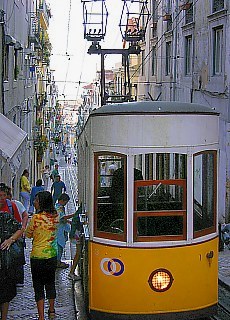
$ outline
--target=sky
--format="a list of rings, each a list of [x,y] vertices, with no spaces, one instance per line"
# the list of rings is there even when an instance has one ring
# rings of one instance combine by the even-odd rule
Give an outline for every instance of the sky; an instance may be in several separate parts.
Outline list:
[[[91,82],[95,79],[96,71],[100,71],[100,56],[94,54],[90,55],[86,52],[92,43],[84,39],[83,20],[83,6],[81,0],[47,0],[47,4],[49,4],[51,9],[51,17],[48,30],[52,46],[51,65],[51,70],[55,70],[54,75],[57,86],[58,84],[59,99],[74,100],[81,96],[83,86]],[[119,26],[120,17],[122,12],[123,1],[119,0],[107,0],[106,4],[108,12],[108,22],[106,36],[100,43],[102,48],[122,48],[122,39]],[[109,69],[115,67],[115,63],[121,61],[121,55],[108,55],[105,61],[105,68]],[[94,5],[92,0],[90,6]],[[79,87],[79,80],[81,83]]]

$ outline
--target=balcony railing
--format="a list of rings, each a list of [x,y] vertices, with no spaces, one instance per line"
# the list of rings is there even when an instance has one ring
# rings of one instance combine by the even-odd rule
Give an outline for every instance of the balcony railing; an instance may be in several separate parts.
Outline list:
[[[47,5],[45,0],[42,0],[39,5],[39,11],[43,18],[47,26],[49,25],[49,20],[51,17],[51,13],[50,9]]]

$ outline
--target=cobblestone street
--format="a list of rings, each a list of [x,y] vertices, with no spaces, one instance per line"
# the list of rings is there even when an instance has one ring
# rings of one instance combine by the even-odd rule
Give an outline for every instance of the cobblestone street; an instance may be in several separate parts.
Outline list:
[[[26,265],[24,266],[25,274],[25,280],[24,287],[18,289],[18,295],[14,298],[10,304],[9,314],[8,319],[13,320],[21,319],[28,320],[28,319],[35,320],[38,318],[36,305],[34,298],[34,293],[32,285],[32,281],[30,267],[29,254],[31,246],[31,240],[27,239],[26,260]],[[57,269],[56,274],[56,281],[57,297],[55,305],[56,313],[57,314],[55,319],[66,320],[75,320],[76,318],[74,298],[74,289],[72,281],[68,279],[67,274],[68,276],[69,269]],[[69,242],[66,247],[65,258],[66,262],[70,262],[70,257]],[[46,314],[48,310],[48,303],[46,306]]]

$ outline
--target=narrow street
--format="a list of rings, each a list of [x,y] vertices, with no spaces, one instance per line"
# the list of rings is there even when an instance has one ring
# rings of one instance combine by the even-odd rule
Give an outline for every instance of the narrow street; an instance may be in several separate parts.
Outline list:
[[[56,306],[55,306],[57,315],[55,319],[60,320],[76,320],[74,319],[83,320],[87,320],[87,317],[85,313],[81,283],[80,281],[74,283],[68,279],[69,268],[67,269],[57,269],[56,276],[56,285],[57,293]],[[37,320],[37,310],[34,298],[34,291],[33,291],[29,256],[32,243],[28,238],[26,241],[27,246],[26,251],[26,265],[24,266],[25,274],[24,287],[18,288],[18,294],[12,301],[10,305],[8,320],[13,320],[26,319]],[[77,185],[76,166],[66,164],[63,156],[59,155],[57,158],[59,165],[59,170],[62,179],[66,184],[67,192],[70,196],[70,200],[67,206],[67,213],[73,213],[77,206]],[[71,264],[71,250],[74,255],[74,248],[72,248],[68,240],[64,253],[63,261]],[[48,310],[48,305],[46,300],[46,310]],[[75,304],[77,309],[75,311]]]

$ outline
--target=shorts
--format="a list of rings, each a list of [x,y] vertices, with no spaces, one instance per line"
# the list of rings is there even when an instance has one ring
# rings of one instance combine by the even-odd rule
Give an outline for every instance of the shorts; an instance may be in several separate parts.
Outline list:
[[[55,273],[57,265],[57,257],[52,257],[54,258],[46,259],[37,259],[31,258],[31,269],[33,284],[35,295],[35,300],[36,302],[46,297],[48,299],[55,299],[56,297],[55,280]]]

